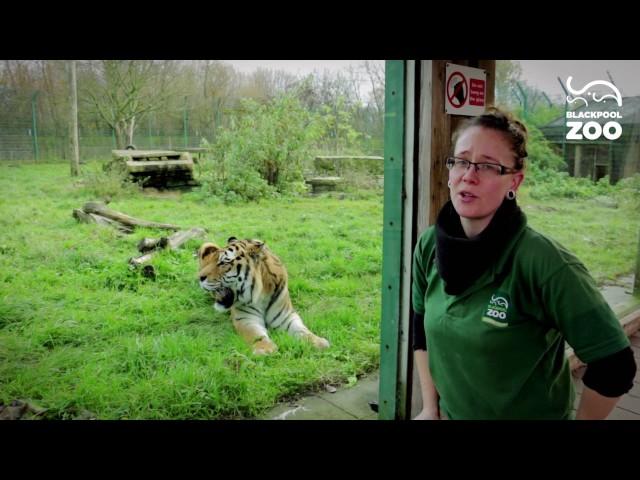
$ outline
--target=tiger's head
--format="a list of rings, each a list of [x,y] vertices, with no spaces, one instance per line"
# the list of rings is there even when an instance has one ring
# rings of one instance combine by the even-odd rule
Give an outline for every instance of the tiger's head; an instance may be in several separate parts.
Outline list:
[[[211,293],[216,301],[214,306],[217,310],[224,311],[230,309],[237,299],[237,293],[236,286],[242,283],[242,267],[246,262],[248,258],[256,259],[262,255],[264,243],[258,240],[239,240],[235,237],[229,237],[227,246],[220,247],[210,242],[205,243],[198,249],[199,269],[198,275],[201,288]]]

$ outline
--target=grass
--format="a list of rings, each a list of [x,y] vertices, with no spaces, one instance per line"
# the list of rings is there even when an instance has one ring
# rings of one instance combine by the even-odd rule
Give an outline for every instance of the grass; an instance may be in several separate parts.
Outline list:
[[[329,384],[346,383],[378,367],[379,343],[382,204],[381,195],[288,199],[229,206],[193,193],[153,196],[129,190],[125,197],[114,197],[110,207],[136,217],[187,226],[199,226],[209,229],[208,238],[223,245],[229,236],[264,239],[288,266],[292,300],[307,325],[316,333],[331,340],[331,349],[322,352],[277,332],[272,336],[281,349],[271,357],[255,357],[233,329],[227,314],[214,312],[210,298],[197,285],[194,252],[202,240],[191,240],[182,250],[161,253],[153,263],[157,273],[155,282],[127,269],[127,259],[136,254],[136,243],[144,236],[158,236],[161,232],[143,228],[126,237],[109,228],[77,223],[70,213],[95,197],[95,184],[88,180],[92,188],[70,180],[67,165],[0,166],[0,227],[4,233],[0,242],[0,401],[7,403],[19,397],[47,409],[47,418],[72,418],[86,411],[102,419],[199,419],[252,418],[260,415],[277,402]]]
[[[632,274],[635,269],[640,229],[640,207],[635,199],[627,198],[618,199],[618,208],[607,207],[595,199],[561,199],[535,200],[530,198],[528,188],[524,187],[519,196],[519,202],[527,216],[529,225],[541,232],[553,238],[577,255],[600,285],[620,283],[620,277]]]
[[[276,403],[320,388],[325,384],[353,384],[358,377],[379,367],[380,293],[382,255],[382,196],[378,193],[361,192],[312,198],[282,199],[230,206],[196,193],[149,195],[128,187],[124,193],[92,169],[82,182],[70,180],[67,164],[4,165],[0,165],[0,347],[0,403],[20,398],[47,409],[46,418],[74,418],[88,414],[103,419],[229,419],[259,417]],[[272,336],[281,349],[270,357],[255,357],[233,329],[227,314],[215,312],[208,297],[197,285],[194,252],[201,240],[193,240],[176,252],[162,252],[153,262],[158,276],[154,281],[128,269],[127,259],[136,254],[136,244],[143,236],[159,236],[159,230],[141,229],[130,235],[119,235],[113,229],[76,223],[71,210],[105,195],[112,197],[110,207],[140,218],[209,229],[208,238],[222,245],[229,236],[264,239],[288,266],[292,301],[307,325],[316,333],[329,339],[332,348],[321,352],[276,331]],[[599,281],[611,281],[634,270],[640,224],[636,207],[625,204],[614,210],[589,201],[531,201],[524,192],[520,199],[532,225],[575,251]]]

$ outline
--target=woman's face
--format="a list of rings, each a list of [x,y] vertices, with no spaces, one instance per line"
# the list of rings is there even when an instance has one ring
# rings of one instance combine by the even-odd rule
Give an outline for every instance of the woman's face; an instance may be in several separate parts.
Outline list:
[[[450,193],[454,208],[463,219],[482,224],[482,228],[486,227],[506,196],[509,190],[516,191],[524,178],[524,173],[520,171],[501,175],[492,170],[478,171],[472,164],[466,171],[455,167],[449,171]],[[511,169],[515,167],[515,155],[505,135],[495,130],[482,127],[470,127],[460,135],[455,145],[454,156],[459,159],[468,160],[475,163],[489,163],[498,164]]]

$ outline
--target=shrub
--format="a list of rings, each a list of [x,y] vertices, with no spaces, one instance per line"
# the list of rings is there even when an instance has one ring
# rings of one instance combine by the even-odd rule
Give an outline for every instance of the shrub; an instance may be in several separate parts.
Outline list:
[[[132,181],[128,173],[125,169],[119,169],[115,168],[106,170],[102,167],[101,163],[86,164],[81,171],[80,182],[83,188],[95,198],[108,198],[115,199],[130,196],[140,192],[142,188],[140,184]]]
[[[298,193],[305,190],[302,168],[304,158],[308,158],[313,143],[322,133],[322,127],[317,116],[306,111],[295,97],[286,94],[278,97],[265,104],[260,104],[252,100],[242,99],[240,111],[233,117],[229,127],[220,131],[214,143],[203,141],[203,145],[211,152],[213,160],[203,175],[203,187],[209,193],[220,196],[227,202],[239,200],[251,201],[276,195]]]

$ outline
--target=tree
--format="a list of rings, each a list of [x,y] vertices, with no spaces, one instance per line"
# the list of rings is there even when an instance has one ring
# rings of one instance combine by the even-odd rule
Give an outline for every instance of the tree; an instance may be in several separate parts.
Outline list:
[[[87,63],[87,80],[83,89],[83,98],[94,108],[96,112],[114,131],[118,148],[122,148],[133,142],[133,136],[136,126],[146,114],[161,108],[168,98],[174,95],[171,86],[173,82],[168,74],[174,67],[170,61],[104,60]]]
[[[518,102],[515,92],[517,89],[516,83],[520,81],[522,73],[522,68],[518,61],[511,60],[496,60],[495,83],[495,101],[496,105],[501,105],[510,108]]]
[[[370,132],[370,136],[375,140],[374,145],[379,145],[379,153],[381,154],[384,132],[385,94],[385,67],[384,62],[377,62],[365,61],[364,68],[367,73],[371,87],[370,99],[363,112],[363,118],[367,125],[364,129]]]
[[[369,61],[365,61],[364,64],[365,71],[366,71],[372,88],[371,93],[374,103],[377,112],[384,112],[384,104],[385,100],[384,96],[385,92],[385,68],[383,64]]]
[[[62,158],[66,158],[66,152],[67,144],[61,140],[66,137],[68,125],[65,121],[67,114],[69,97],[66,78],[67,75],[65,61],[47,60],[41,60],[39,63],[39,74],[41,78],[41,83],[39,90],[43,93],[38,98],[42,100],[39,104],[42,132],[48,132],[55,139],[54,144],[50,147],[54,156]]]
[[[202,68],[202,86],[203,102],[200,104],[201,108],[199,115],[203,131],[208,131],[207,126],[210,125],[213,134],[221,126],[223,121],[224,111],[232,105],[236,100],[236,92],[240,81],[239,76],[233,67],[220,61],[204,61]]]
[[[273,99],[277,96],[291,90],[299,81],[297,77],[284,71],[265,68],[257,68],[255,72],[248,76],[244,84],[241,92],[241,96],[254,99],[260,101],[268,101]]]
[[[76,78],[76,64],[75,60],[69,60],[69,67],[70,107],[69,129],[70,145],[71,149],[70,150],[71,176],[79,176],[79,150],[78,127],[77,85]]]

